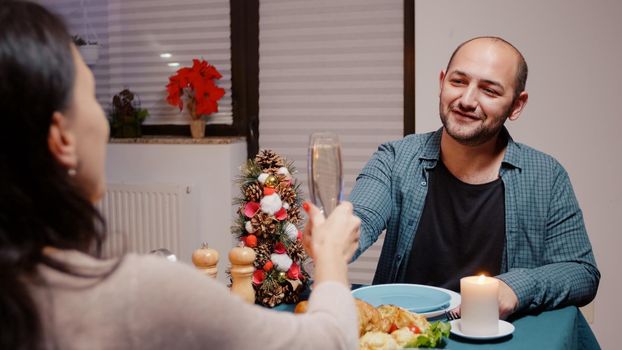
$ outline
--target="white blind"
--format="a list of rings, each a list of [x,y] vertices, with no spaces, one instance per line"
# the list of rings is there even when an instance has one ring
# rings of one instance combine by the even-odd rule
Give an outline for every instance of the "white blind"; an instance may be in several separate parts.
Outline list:
[[[403,134],[403,0],[260,0],[259,144],[261,148],[270,148],[294,161],[299,170],[297,177],[303,184],[303,189],[307,192],[307,149],[309,135],[315,131],[332,131],[338,134],[342,144],[345,192],[347,198],[358,174],[380,143],[400,138]],[[350,267],[350,278],[353,283],[371,283],[382,244],[381,239]]]
[[[232,124],[231,79],[230,6],[228,0],[177,0],[173,2],[168,0],[39,0],[45,5],[65,18],[73,34],[78,34],[90,40],[96,38],[100,46],[100,58],[92,68],[97,82],[97,96],[104,109],[109,108],[113,95],[127,87],[139,95],[143,108],[149,109],[150,115],[144,124],[188,124],[188,116],[166,103],[166,86],[169,77],[178,69],[185,66],[191,66],[193,58],[204,58],[216,67],[223,77],[218,81],[218,85],[226,90],[226,95],[218,102],[219,112],[209,116],[208,123]]]

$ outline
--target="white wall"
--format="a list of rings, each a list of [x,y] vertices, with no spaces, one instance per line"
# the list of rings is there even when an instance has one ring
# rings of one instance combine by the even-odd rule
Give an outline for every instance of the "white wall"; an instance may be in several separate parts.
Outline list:
[[[583,210],[587,227],[602,277],[595,305],[593,329],[604,349],[619,348],[617,319],[622,311],[619,293],[622,289],[619,267],[619,248],[622,244],[622,238],[617,229],[616,220],[622,212],[622,188],[620,184],[622,139],[618,135],[622,127],[622,111],[619,94],[622,90],[622,20],[622,2],[607,0],[590,2],[577,0],[469,1],[453,1],[447,0],[419,1],[415,5],[416,65],[416,132],[436,130],[440,125],[438,114],[438,76],[456,46],[464,40],[480,35],[497,35],[505,38],[522,51],[529,66],[527,89],[531,97],[526,108],[518,121],[506,123],[515,140],[528,144],[556,157],[568,170],[576,193]]]
[[[244,140],[227,144],[109,144],[106,168],[107,183],[137,185],[177,184],[190,187],[194,193],[193,197],[195,205],[189,212],[181,214],[190,218],[191,223],[185,223],[186,229],[182,238],[180,252],[174,252],[182,262],[191,263],[191,252],[200,246],[202,242],[206,242],[220,253],[218,268],[218,279],[224,283],[228,282],[226,271],[229,267],[228,253],[233,246],[234,238],[230,230],[235,218],[234,214],[237,209],[233,204],[233,198],[239,196],[239,188],[235,181],[236,177],[240,175],[240,166],[244,164],[246,159],[246,145]]]

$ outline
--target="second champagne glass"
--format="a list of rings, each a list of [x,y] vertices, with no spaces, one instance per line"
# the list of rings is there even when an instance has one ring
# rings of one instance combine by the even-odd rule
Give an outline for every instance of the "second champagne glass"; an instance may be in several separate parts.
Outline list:
[[[343,192],[343,174],[340,141],[338,137],[335,133],[327,132],[319,132],[311,134],[310,138],[308,157],[308,177],[310,200],[317,206],[328,216],[342,200]]]

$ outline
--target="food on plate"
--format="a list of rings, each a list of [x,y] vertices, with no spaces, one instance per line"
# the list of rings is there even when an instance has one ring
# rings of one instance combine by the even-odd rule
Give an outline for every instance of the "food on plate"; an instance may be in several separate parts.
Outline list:
[[[373,350],[377,349],[388,350],[395,350],[400,349],[400,347],[393,337],[389,334],[382,332],[375,331],[371,331],[360,337],[359,344],[359,349],[364,350]]]
[[[449,323],[437,321],[431,323],[423,316],[394,305],[382,305],[375,307],[361,299],[354,299],[358,312],[359,328],[359,342],[360,350],[397,350],[409,347],[436,347],[442,345],[443,337],[449,337],[450,327]],[[295,313],[303,313],[307,311],[308,301],[300,301],[295,308]]]
[[[443,337],[449,336],[450,324],[438,321],[431,323],[423,316],[408,311],[400,307],[393,305],[381,305],[376,308],[365,302],[357,299],[356,302],[359,314],[360,350],[380,350],[401,349],[407,347],[435,347],[441,344]]]
[[[363,336],[365,333],[379,329],[381,320],[381,316],[379,311],[374,307],[370,304],[359,299],[355,299],[356,304],[358,312],[359,328],[359,336]]]

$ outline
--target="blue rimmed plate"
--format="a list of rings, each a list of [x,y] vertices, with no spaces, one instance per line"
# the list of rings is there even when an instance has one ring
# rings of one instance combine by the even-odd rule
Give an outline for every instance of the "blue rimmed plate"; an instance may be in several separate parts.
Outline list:
[[[392,304],[420,314],[433,313],[449,308],[452,300],[452,292],[441,288],[415,284],[384,284],[364,287],[351,291],[354,297],[367,302],[375,307],[384,304]]]

